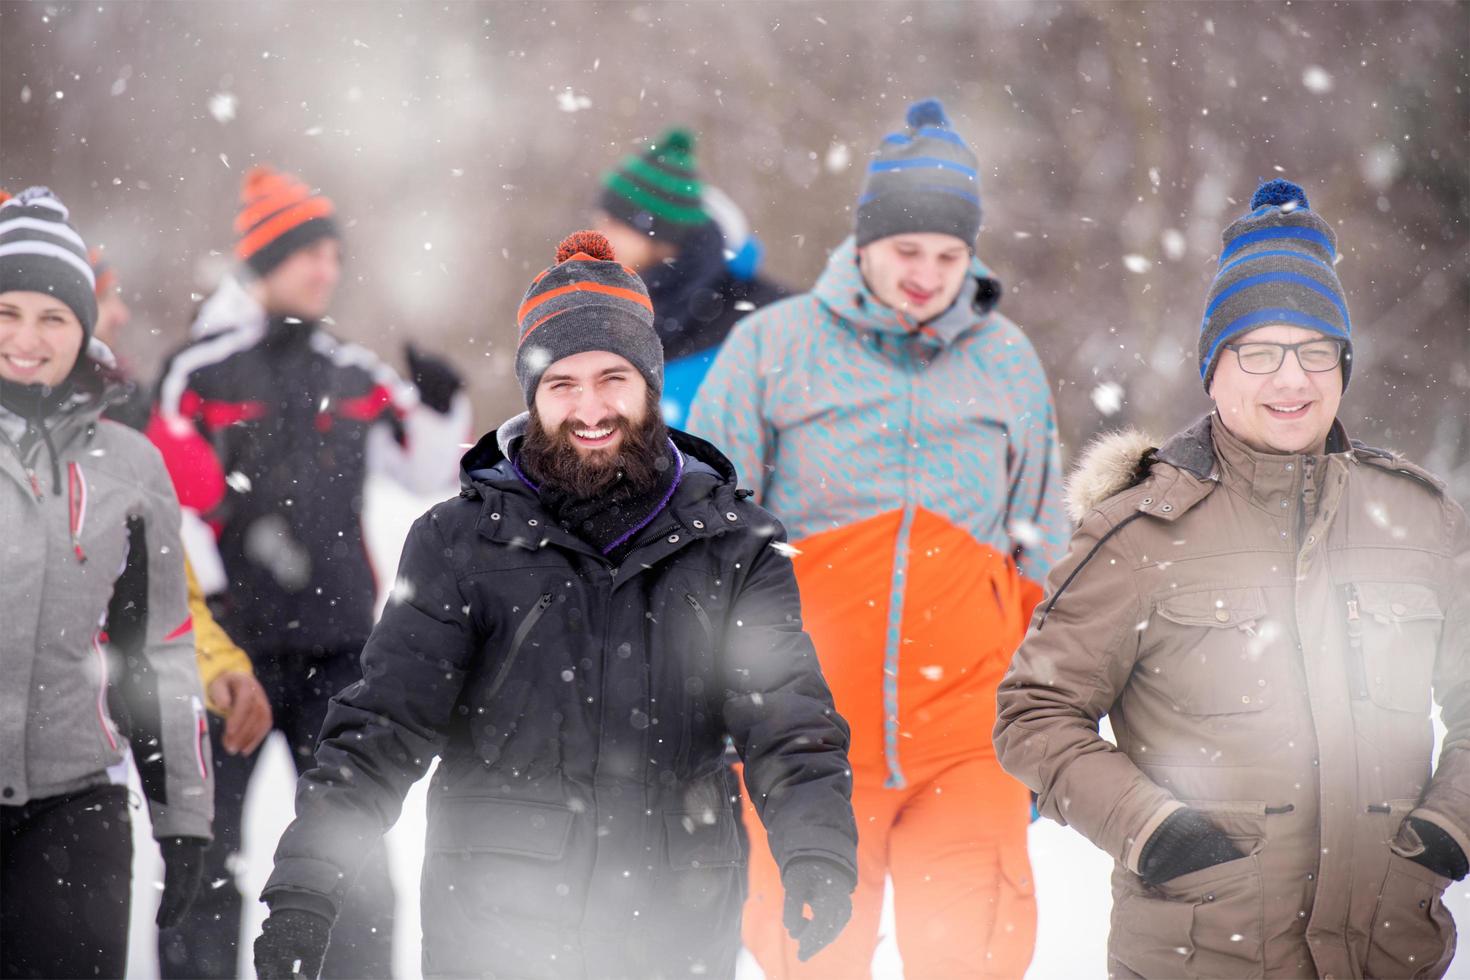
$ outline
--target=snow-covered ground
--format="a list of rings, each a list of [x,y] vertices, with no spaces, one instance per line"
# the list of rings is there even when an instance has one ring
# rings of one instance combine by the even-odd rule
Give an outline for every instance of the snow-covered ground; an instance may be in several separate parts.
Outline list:
[[[1110,903],[1108,880],[1112,861],[1072,830],[1043,819],[1031,825],[1029,843],[1040,909],[1036,955],[1027,976],[1032,980],[1101,980],[1106,976],[1105,951]],[[284,740],[276,733],[267,743],[246,803],[246,833],[241,885],[246,896],[257,896],[269,876],[275,844],[291,818],[294,771]],[[396,973],[401,979],[420,976],[418,898],[425,823],[425,796],[428,780],[423,780],[410,792],[400,820],[388,837],[391,868],[398,894]],[[144,810],[135,814],[134,834],[136,851],[128,977],[157,978],[154,921],[163,872]],[[411,522],[434,501],[413,498],[389,482],[373,482],[368,489],[366,522],[381,581],[393,581],[387,572],[396,567],[398,550]],[[883,937],[873,963],[875,980],[896,980],[904,974],[893,940],[891,908],[883,919]],[[253,977],[249,951],[265,914],[265,906],[247,899],[246,942],[242,944],[241,976]],[[1455,884],[1445,899],[1462,928],[1470,928],[1470,881]],[[1463,953],[1452,963],[1448,976],[1452,980],[1470,980],[1470,953]],[[739,980],[759,980],[761,972],[748,957],[742,960]]]

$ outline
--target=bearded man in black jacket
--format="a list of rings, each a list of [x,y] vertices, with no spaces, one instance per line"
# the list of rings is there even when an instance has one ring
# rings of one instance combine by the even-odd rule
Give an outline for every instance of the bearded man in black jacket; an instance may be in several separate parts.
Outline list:
[[[786,889],[786,920],[806,959],[833,940],[847,920],[856,873],[847,725],[836,712],[802,621],[796,584],[779,522],[737,490],[732,465],[710,444],[665,427],[657,409],[664,360],[646,289],[598,233],[582,232],[561,243],[555,264],[534,280],[520,309],[516,372],[530,410],[485,437],[463,458],[461,495],[421,516],[408,536],[393,597],[363,653],[364,679],[336,696],[329,710],[315,767],[300,779],[295,812],[263,896],[272,909],[255,952],[260,977],[316,976],[338,906],[362,855],[397,818],[404,795],[434,759],[422,895],[424,975],[519,977],[734,977],[743,893],[742,853],[723,754],[727,735],[745,762],[746,789],[765,825]]]

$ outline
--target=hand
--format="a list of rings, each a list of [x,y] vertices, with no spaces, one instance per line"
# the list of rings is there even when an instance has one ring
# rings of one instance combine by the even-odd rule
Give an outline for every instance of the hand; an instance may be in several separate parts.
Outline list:
[[[191,837],[170,837],[159,842],[165,868],[164,888],[155,923],[161,929],[171,929],[182,921],[200,887],[204,869],[204,852],[209,843],[201,838]]]
[[[264,922],[263,931],[254,943],[254,963],[258,980],[295,980],[299,975],[314,980],[318,977],[329,939],[330,921],[317,913],[291,908],[285,908],[271,913]]]
[[[232,755],[249,755],[254,753],[273,726],[273,714],[266,692],[253,675],[242,671],[225,671],[209,684],[208,693],[210,701],[220,709],[226,720],[222,741],[225,751]]]
[[[1187,807],[1176,811],[1166,818],[1145,844],[1140,859],[1140,875],[1148,885],[1158,885],[1180,876],[1245,856],[1233,842],[1200,811]]]
[[[404,350],[411,378],[419,390],[421,401],[427,406],[440,414],[448,414],[454,394],[464,385],[457,371],[444,359],[423,353],[412,343],[407,343]]]
[[[791,937],[799,942],[798,957],[803,963],[831,943],[840,933],[850,918],[852,909],[850,896],[855,884],[851,874],[835,862],[820,858],[807,857],[791,860],[783,872],[782,880],[785,891],[783,923]],[[812,909],[812,917],[808,920],[803,913],[804,905]]]
[[[1402,855],[1441,876],[1457,881],[1463,879],[1470,871],[1470,864],[1465,853],[1451,836],[1437,824],[1417,817],[1409,816],[1401,827],[1395,844]]]

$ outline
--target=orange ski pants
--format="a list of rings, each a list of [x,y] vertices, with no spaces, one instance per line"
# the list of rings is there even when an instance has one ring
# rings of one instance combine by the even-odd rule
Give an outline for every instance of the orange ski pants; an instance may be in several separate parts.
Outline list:
[[[749,892],[742,938],[770,980],[866,980],[877,944],[886,878],[892,881],[897,942],[907,980],[1022,977],[1033,956],[1037,911],[1027,849],[1029,792],[999,767],[991,745],[996,688],[1022,635],[1039,590],[1018,576],[1013,564],[940,517],[921,508],[905,527],[896,512],[802,540],[794,562],[802,597],[803,624],[813,639],[838,710],[852,727],[853,805],[858,826],[858,878],[850,924],[832,945],[803,965],[781,922],[784,892],[761,825],[748,801],[743,812],[750,839]],[[885,788],[892,760],[885,752],[884,669],[898,679],[898,751],[903,787]],[[896,549],[906,535],[908,546],[903,568],[900,658],[885,666]]]

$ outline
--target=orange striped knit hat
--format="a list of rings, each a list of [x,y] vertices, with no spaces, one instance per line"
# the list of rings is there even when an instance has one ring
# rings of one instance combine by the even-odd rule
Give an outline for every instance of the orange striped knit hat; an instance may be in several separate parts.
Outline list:
[[[238,239],[235,250],[236,257],[245,263],[259,276],[265,276],[293,252],[325,237],[340,237],[333,217],[335,210],[331,200],[314,192],[298,178],[276,170],[268,165],[257,165],[246,174],[241,189],[241,209],[234,224]]]
[[[518,311],[519,336],[515,370],[528,406],[532,404],[541,377],[550,365],[570,355],[596,350],[613,352],[626,358],[641,373],[655,394],[663,389],[663,348],[653,325],[653,309],[644,283],[634,271],[618,262],[607,238],[596,231],[582,231],[567,237],[558,245],[556,263],[538,275],[529,288]]]

